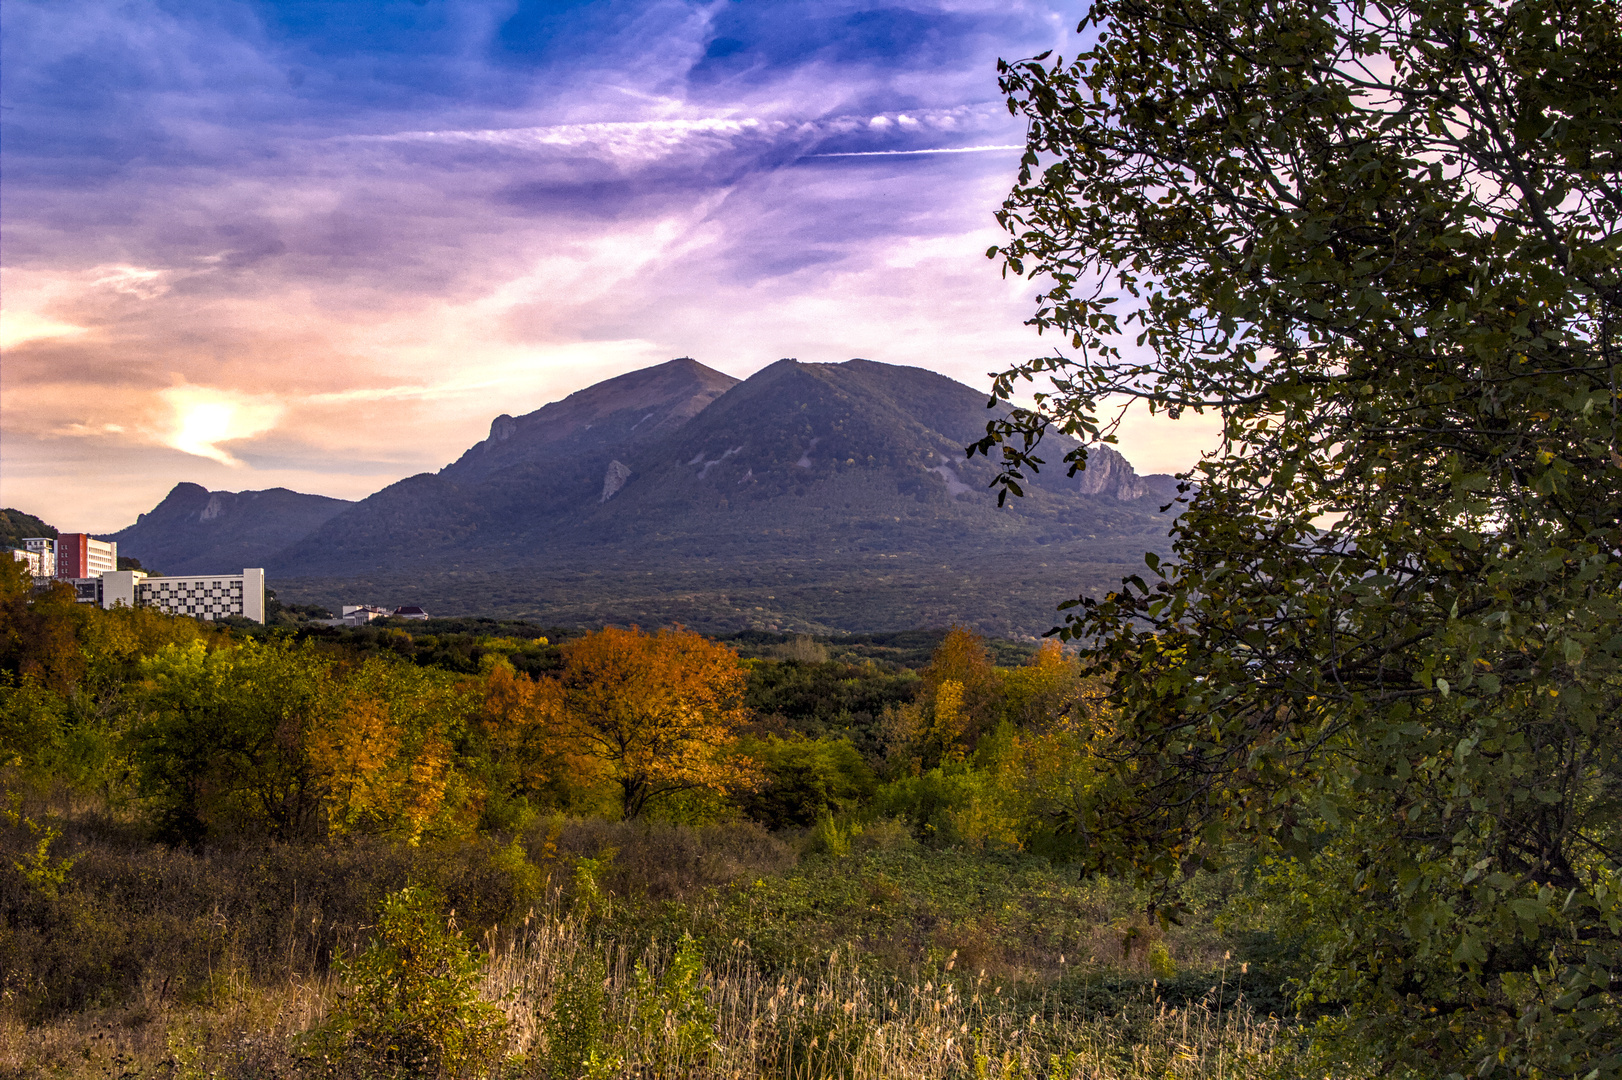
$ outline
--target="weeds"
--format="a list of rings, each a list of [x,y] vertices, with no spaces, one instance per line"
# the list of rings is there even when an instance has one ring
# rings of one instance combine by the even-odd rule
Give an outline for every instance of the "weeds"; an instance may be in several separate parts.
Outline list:
[[[14,913],[44,919],[36,935],[0,948],[33,959],[32,979],[0,1005],[0,1077],[261,1080],[409,1076],[560,1080],[672,1077],[800,1080],[932,1077],[1043,1080],[1255,1080],[1302,1075],[1295,1029],[1247,1006],[1238,961],[1220,983],[1204,937],[1168,938],[1134,920],[1132,893],[1104,883],[1081,885],[1035,860],[930,852],[882,821],[851,832],[845,858],[813,853],[792,867],[791,838],[766,837],[753,826],[702,829],[552,821],[532,844],[541,866],[514,866],[513,845],[490,843],[478,859],[383,846],[190,855],[77,840],[82,859],[50,905],[12,871]],[[109,939],[134,966],[112,974],[118,993],[74,996],[74,1011],[32,1006],[31,1000],[69,1000],[54,979],[88,978],[100,945],[57,931],[74,912],[100,913],[106,927],[123,903],[123,928],[149,937]],[[529,916],[501,921],[502,906],[553,882]],[[449,922],[452,907],[481,913],[464,934]],[[72,966],[46,967],[52,949],[71,951]],[[405,882],[432,880],[445,900]],[[1168,964],[1183,970],[1153,986]]]
[[[310,1044],[325,1064],[335,1064],[340,1070],[353,1066],[370,1077],[458,1077],[487,1074],[500,1057],[507,1040],[505,1014],[479,996],[479,964],[453,919],[441,915],[439,896],[422,887],[408,887],[384,900],[372,943],[356,960],[335,965],[335,977],[347,987],[332,1020],[312,1034]]]

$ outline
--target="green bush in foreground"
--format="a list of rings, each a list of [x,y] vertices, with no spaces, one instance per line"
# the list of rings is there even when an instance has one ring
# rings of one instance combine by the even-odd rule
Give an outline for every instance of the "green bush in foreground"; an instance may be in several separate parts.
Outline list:
[[[501,1010],[479,996],[480,965],[454,921],[441,915],[439,898],[430,890],[412,885],[384,899],[372,944],[354,961],[335,964],[339,978],[350,986],[334,1020],[311,1041],[332,1066],[358,1066],[366,1076],[457,1077],[486,1074],[505,1051],[507,1021]]]

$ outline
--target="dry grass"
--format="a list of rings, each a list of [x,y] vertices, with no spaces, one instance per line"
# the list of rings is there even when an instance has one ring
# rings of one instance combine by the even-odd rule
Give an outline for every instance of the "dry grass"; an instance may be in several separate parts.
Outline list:
[[[355,953],[368,938],[377,898],[411,878],[433,880],[475,938],[486,926],[481,993],[509,1018],[507,1056],[488,1077],[549,1079],[582,1073],[557,1069],[559,1037],[585,1038],[602,1050],[600,1077],[791,1078],[1252,1078],[1305,1076],[1294,1028],[1233,1004],[1234,988],[1182,1006],[1128,988],[1158,930],[1140,927],[1137,950],[1123,954],[1124,933],[1142,919],[1129,889],[1056,884],[1035,872],[920,851],[907,835],[876,826],[845,861],[801,856],[795,839],[739,823],[701,828],[558,819],[539,823],[522,838],[543,885],[542,911],[513,923],[500,917],[518,895],[498,846],[407,853],[384,845],[177,852],[85,828],[70,829],[61,846],[79,859],[63,895],[49,899],[13,881],[0,890],[10,922],[0,924],[0,957],[25,961],[28,969],[0,970],[0,1080],[146,1080],[359,1077],[355,1063],[315,1061],[300,1050],[343,1002],[326,960]],[[710,939],[688,985],[705,1028],[698,1050],[663,994],[677,939],[686,929]],[[1180,963],[1199,964],[1219,942],[1201,933],[1165,939]],[[589,901],[564,885],[579,859],[595,859],[601,893]],[[584,1026],[576,1013],[583,985],[601,1016]],[[1114,983],[1105,992],[1089,994],[1077,966]],[[46,985],[85,989],[39,996]]]
[[[1109,1080],[1132,1078],[1250,1078],[1290,1076],[1297,1060],[1290,1032],[1276,1019],[1256,1017],[1243,1006],[1221,1015],[1206,1004],[1174,1009],[1149,998],[1112,1014],[1087,1016],[1052,997],[1004,1002],[984,978],[917,983],[886,980],[864,972],[844,950],[834,949],[816,969],[788,976],[763,976],[744,956],[724,957],[705,966],[703,984],[716,1015],[716,1050],[694,1075],[721,1078],[794,1078],[1055,1077]],[[592,951],[605,963],[610,1010],[623,1017],[634,1010],[636,959],[657,970],[669,957],[665,949],[635,958],[618,948],[594,945],[576,920],[539,920],[520,941],[494,956],[487,968],[487,992],[492,999],[510,1001],[515,1051],[543,1058],[560,974],[579,969]],[[616,1046],[631,1063],[670,1057],[673,1023],[628,1033]],[[628,1065],[625,1075],[648,1075]]]
[[[1109,1013],[1088,1015],[1053,996],[1007,1001],[984,977],[916,983],[873,976],[836,948],[813,968],[777,976],[762,974],[743,954],[723,952],[706,963],[696,980],[711,1012],[712,1048],[684,1058],[676,1014],[648,1007],[649,987],[668,966],[672,949],[657,944],[638,954],[593,932],[583,918],[557,913],[532,917],[507,943],[492,950],[484,970],[483,995],[500,1004],[510,1020],[509,1059],[490,1076],[548,1078],[549,1043],[572,1022],[560,989],[583,971],[602,975],[601,1045],[617,1060],[608,1077],[778,1078],[1055,1078],[1098,1080],[1241,1080],[1304,1075],[1292,1032],[1277,1020],[1258,1018],[1243,1006],[1219,1012],[1207,1002],[1176,1009],[1147,997]],[[340,989],[324,978],[257,989],[233,976],[214,1008],[188,1007],[162,1000],[155,988],[123,1010],[79,1015],[35,1028],[0,1020],[0,1075],[4,1077],[188,1077],[310,1077],[327,1074],[320,1063],[299,1058],[300,1037],[325,1022]]]

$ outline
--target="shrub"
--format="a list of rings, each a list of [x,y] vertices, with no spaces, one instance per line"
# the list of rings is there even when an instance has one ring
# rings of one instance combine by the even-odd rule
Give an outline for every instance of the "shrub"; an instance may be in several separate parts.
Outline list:
[[[478,996],[479,964],[454,921],[441,915],[439,897],[426,888],[410,886],[384,899],[373,943],[355,961],[336,965],[349,990],[334,1021],[319,1032],[313,1044],[338,1062],[358,1064],[371,1075],[410,1077],[460,1077],[484,1072],[501,1057],[506,1044],[507,1020],[498,1008]]]
[[[1000,786],[996,777],[962,762],[927,771],[920,776],[903,777],[880,788],[870,807],[877,815],[898,817],[908,821],[921,841],[937,846],[963,846],[977,849],[1021,846],[1021,822],[1015,808],[1009,806],[1009,793]]]
[[[762,766],[766,782],[760,790],[745,794],[738,802],[746,815],[772,829],[810,826],[825,814],[849,812],[874,791],[875,781],[872,773],[853,744],[846,738],[830,738],[785,740],[773,737],[749,744],[746,749]]]
[[[621,1056],[611,1048],[608,1038],[609,1028],[605,967],[599,958],[591,955],[565,972],[553,999],[551,1016],[544,1025],[546,1034],[545,1075],[563,1080],[599,1080],[613,1075],[619,1068]]]

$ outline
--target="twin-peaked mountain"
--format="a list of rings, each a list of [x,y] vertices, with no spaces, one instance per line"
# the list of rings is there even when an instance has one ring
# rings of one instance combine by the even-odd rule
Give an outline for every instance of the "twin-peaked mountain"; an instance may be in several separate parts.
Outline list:
[[[1058,462],[1070,442],[1045,447],[1051,465],[1001,510],[988,486],[995,468],[983,458],[965,459],[963,447],[983,433],[988,415],[983,394],[930,371],[855,360],[838,365],[780,361],[741,382],[687,358],[602,382],[522,417],[498,416],[488,437],[438,473],[413,476],[331,514],[263,560],[285,596],[328,602],[412,602],[446,613],[525,615],[552,621],[684,622],[704,628],[883,629],[966,621],[996,632],[1041,631],[1053,623],[1053,604],[1080,588],[1110,585],[1148,549],[1165,550],[1168,521],[1158,511],[1176,492],[1169,476],[1141,477],[1112,449],[1093,448],[1086,472],[1068,479]],[[121,549],[148,561],[133,535],[177,498],[179,487],[160,508],[120,535]]]

